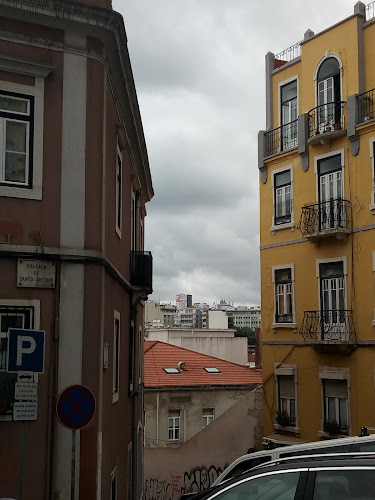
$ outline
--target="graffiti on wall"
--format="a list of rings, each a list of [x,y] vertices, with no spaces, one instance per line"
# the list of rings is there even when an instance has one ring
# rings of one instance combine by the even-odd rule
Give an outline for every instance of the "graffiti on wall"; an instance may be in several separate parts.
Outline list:
[[[223,468],[212,465],[208,467],[205,466],[195,467],[189,471],[185,471],[184,474],[176,473],[171,475],[171,482],[157,478],[146,480],[145,485],[145,500],[178,500],[181,494],[186,493],[202,491],[208,488],[217,478],[227,466],[227,463]]]
[[[223,470],[221,467],[216,467],[214,464],[208,467],[204,466],[192,468],[189,472],[184,473],[183,481],[183,485],[181,489],[181,493],[185,493],[192,492],[202,491],[208,488],[217,478],[221,474]]]
[[[172,484],[164,480],[160,480],[157,478],[153,478],[155,479],[150,479],[145,481],[145,500],[173,500]]]

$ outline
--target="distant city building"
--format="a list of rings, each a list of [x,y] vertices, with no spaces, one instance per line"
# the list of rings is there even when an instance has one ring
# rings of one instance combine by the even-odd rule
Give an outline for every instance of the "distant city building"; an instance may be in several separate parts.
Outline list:
[[[187,294],[187,307],[191,307],[192,305],[192,295]]]
[[[261,327],[261,309],[257,306],[249,308],[241,306],[227,312],[230,322],[229,321],[230,326],[236,328],[236,327],[241,328],[248,327],[254,330],[256,328]]]
[[[178,310],[185,309],[188,307],[187,302],[187,294],[177,294],[176,297],[176,305]]]

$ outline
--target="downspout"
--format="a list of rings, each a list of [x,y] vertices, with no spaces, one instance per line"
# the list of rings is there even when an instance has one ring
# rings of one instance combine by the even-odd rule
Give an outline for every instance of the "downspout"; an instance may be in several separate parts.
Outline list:
[[[157,392],[156,405],[156,445],[159,446],[159,392]]]

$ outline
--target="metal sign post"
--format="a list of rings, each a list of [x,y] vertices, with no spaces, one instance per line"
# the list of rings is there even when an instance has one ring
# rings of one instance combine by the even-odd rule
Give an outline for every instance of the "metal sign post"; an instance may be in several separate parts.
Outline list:
[[[67,428],[72,430],[72,446],[71,469],[71,500],[75,500],[76,457],[76,431],[88,425],[94,416],[96,403],[92,392],[86,387],[82,385],[73,385],[64,389],[58,396],[56,406],[56,414],[61,424]]]

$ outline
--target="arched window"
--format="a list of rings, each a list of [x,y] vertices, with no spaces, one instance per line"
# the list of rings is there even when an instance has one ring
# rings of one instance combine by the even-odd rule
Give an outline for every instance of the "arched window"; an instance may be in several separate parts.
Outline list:
[[[322,127],[336,123],[340,123],[342,114],[341,109],[341,93],[340,68],[338,60],[332,56],[324,60],[320,66],[317,73],[317,92],[318,116],[319,126]]]

